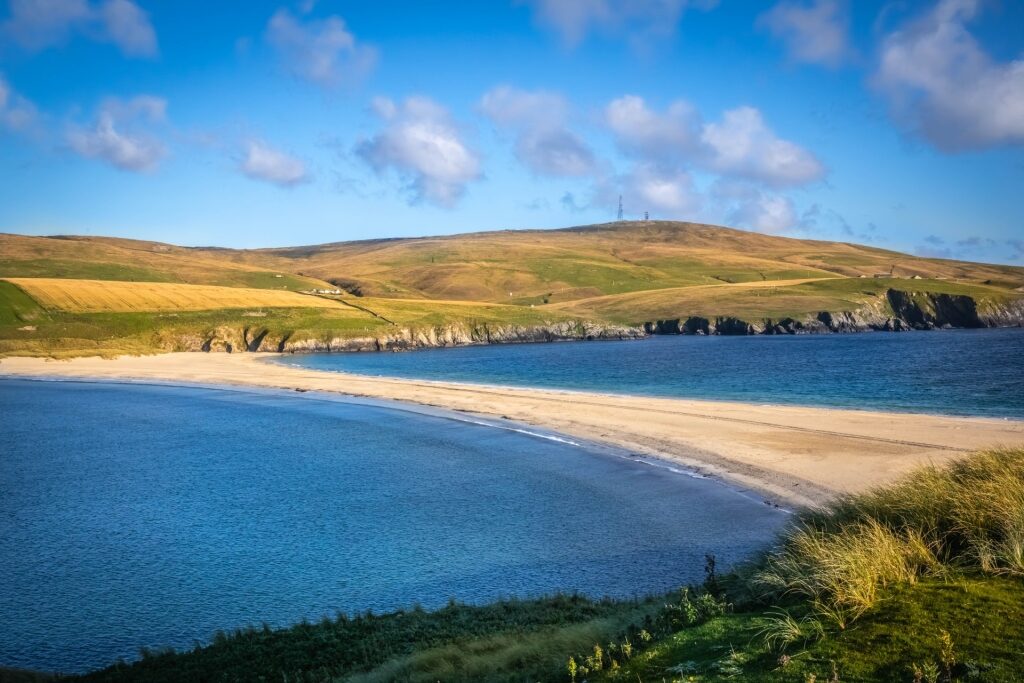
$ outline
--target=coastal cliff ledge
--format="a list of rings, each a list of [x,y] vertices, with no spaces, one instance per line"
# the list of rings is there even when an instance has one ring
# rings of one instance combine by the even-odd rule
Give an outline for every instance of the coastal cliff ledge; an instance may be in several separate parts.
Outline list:
[[[308,353],[321,352],[397,351],[475,345],[565,341],[638,339],[653,335],[781,335],[1005,327],[1024,327],[1024,300],[980,302],[969,296],[942,293],[912,292],[890,289],[881,297],[853,311],[822,311],[800,317],[763,318],[748,320],[732,316],[681,316],[633,325],[620,325],[578,320],[557,322],[544,325],[525,325],[463,322],[421,327],[394,327],[383,333],[356,336],[273,330],[267,327],[245,327],[221,326],[206,332],[162,339],[159,346],[170,351]]]
[[[173,351],[237,352],[256,352],[263,351],[293,353],[324,352],[394,351],[474,345],[590,340],[615,340],[638,339],[647,336],[642,327],[603,324],[584,321],[564,321],[540,326],[461,323],[411,328],[395,328],[383,334],[351,337],[328,335],[320,336],[288,332],[277,333],[265,328],[251,328],[219,327],[202,336],[192,335],[165,340],[164,346]]]
[[[1024,299],[1002,302],[978,302],[971,296],[941,293],[915,292],[888,289],[883,297],[853,311],[834,312],[824,311],[802,317],[765,318],[749,321],[730,316],[708,317],[694,316],[666,319],[643,323],[646,334],[717,335],[757,335],[846,333],[876,331],[897,331],[1007,327],[1024,327]]]

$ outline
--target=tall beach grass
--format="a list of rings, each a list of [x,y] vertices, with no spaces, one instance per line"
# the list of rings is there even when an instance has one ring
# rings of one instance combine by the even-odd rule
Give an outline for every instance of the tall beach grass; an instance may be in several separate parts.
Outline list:
[[[775,550],[744,576],[748,589],[771,603],[785,603],[795,597],[809,601],[814,614],[841,629],[875,605],[883,588],[898,583],[914,583],[921,575],[934,575],[953,570],[1000,574],[1024,575],[1024,449],[996,449],[978,453],[947,467],[926,466],[896,483],[866,493],[844,497],[825,510],[803,513]]]

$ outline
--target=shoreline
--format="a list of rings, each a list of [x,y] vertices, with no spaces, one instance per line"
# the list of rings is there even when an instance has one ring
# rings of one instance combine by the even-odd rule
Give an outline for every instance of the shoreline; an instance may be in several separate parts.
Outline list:
[[[767,502],[788,507],[820,506],[845,493],[854,493],[892,481],[921,463],[943,464],[983,447],[1024,445],[1024,421],[1000,418],[969,417],[670,398],[368,376],[331,371],[308,370],[270,361],[281,354],[222,354],[176,353],[151,356],[124,356],[114,359],[91,357],[61,361],[21,357],[0,359],[0,377],[31,379],[71,379],[101,381],[159,381],[181,386],[245,387],[321,393],[426,407],[457,414],[536,428],[585,442],[582,446],[609,447],[629,458],[651,458],[756,494]]]
[[[670,335],[651,335],[643,338],[579,340],[556,340],[549,342],[509,342],[472,344],[452,347],[436,347],[418,348],[401,351],[341,351],[259,352],[260,362],[338,375],[385,381],[392,380],[418,384],[460,387],[468,389],[527,390],[617,398],[630,398],[676,400],[709,404],[789,408],[802,408],[906,416],[919,416],[939,418],[955,418],[982,419],[1024,423],[1024,416],[992,415],[980,413],[942,413],[906,408],[876,408],[852,405],[824,404],[816,406],[798,402],[775,402],[708,397],[704,398],[679,397],[666,394],[618,392],[607,390],[593,390],[554,386],[503,384],[465,380],[453,380],[407,377],[397,375],[375,374],[337,370],[318,370],[282,361],[289,358],[301,357],[385,353],[415,353],[492,346],[513,346],[536,344],[540,345],[583,342],[590,343],[641,342]],[[979,329],[954,328],[935,330],[939,332],[982,331],[989,329],[1017,329],[1013,328],[985,328]],[[819,337],[834,333],[800,335],[806,337]],[[60,362],[71,359],[51,359]],[[864,334],[859,332],[843,334]],[[4,375],[0,366],[0,376]]]
[[[639,455],[623,447],[576,437],[520,422],[398,400],[353,396],[345,393],[276,388],[255,385],[217,384],[150,379],[16,375],[0,374],[0,387],[6,381],[45,383],[70,383],[104,385],[175,388],[191,390],[226,392],[270,396],[287,399],[308,400],[402,412],[424,417],[437,418],[469,425],[514,432],[532,438],[552,441],[584,450],[593,455],[615,458],[667,470],[681,476],[709,481],[729,489],[738,495],[756,502],[770,503],[754,489],[741,487],[728,480],[715,478],[683,466],[679,462],[657,455]],[[774,508],[790,514],[795,511],[775,504]]]

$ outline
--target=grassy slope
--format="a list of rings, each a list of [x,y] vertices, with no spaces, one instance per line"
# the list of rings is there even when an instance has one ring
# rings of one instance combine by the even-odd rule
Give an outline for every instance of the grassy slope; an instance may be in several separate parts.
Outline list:
[[[72,237],[32,237],[0,233],[0,277],[47,277],[147,282],[167,282],[255,288],[297,290],[328,286],[320,280],[270,268],[237,264],[218,256],[217,250],[199,251],[160,243],[112,238]]]
[[[913,280],[882,278],[830,278],[776,286],[763,282],[709,285],[605,296],[551,305],[553,309],[576,315],[594,317],[625,324],[636,324],[653,320],[695,316],[709,317],[730,316],[746,320],[765,318],[801,317],[822,311],[837,312],[853,311],[884,296],[888,289],[969,295],[981,304],[992,302],[1000,303],[1019,297],[1017,293],[989,285],[923,279]]]
[[[1021,660],[1024,655],[1024,622],[1021,618],[1021,606],[1024,602],[1024,583],[1018,578],[964,576],[924,580],[914,585],[888,589],[879,604],[847,630],[834,633],[822,640],[790,649],[785,665],[779,653],[764,646],[763,634],[772,622],[760,612],[731,613],[678,631],[662,639],[615,671],[603,671],[598,680],[640,682],[749,680],[803,683],[811,676],[824,683],[836,672],[843,683],[912,683],[914,666],[923,667],[930,663],[942,668],[942,632],[950,633],[957,662],[954,679],[1013,683],[1021,680]]]
[[[329,280],[365,295],[341,297],[401,326],[440,325],[455,322],[513,323],[532,326],[574,318],[629,324],[694,315],[748,319],[798,317],[822,311],[852,311],[869,302],[878,303],[887,288],[972,295],[982,303],[1022,298],[1024,268],[925,259],[852,244],[798,240],[688,223],[638,222],[548,231],[508,231],[439,237],[368,241],[268,250],[193,248],[111,238],[46,238],[0,235],[0,277],[38,277],[160,282],[297,290],[326,287]],[[200,314],[182,313],[173,319],[159,315],[62,313],[51,308],[18,316],[13,311],[29,305],[0,285],[0,353],[62,354],[157,350],[153,342],[179,333],[201,333],[217,326],[245,327],[253,324],[245,309],[262,305],[256,297],[244,306]],[[277,307],[266,312],[275,334],[371,336],[389,327],[380,318],[346,315],[326,309],[322,314]],[[20,330],[32,315],[42,322],[34,332]],[[876,279],[872,275],[892,269],[897,277]]]
[[[1024,269],[921,258],[874,248],[842,243],[792,239],[704,225],[661,221],[612,224],[562,230],[488,232],[452,236],[368,241],[293,248],[220,253],[238,263],[296,270],[324,279],[339,279],[358,284],[366,294],[541,304],[546,294],[553,303],[603,295],[697,285],[823,277],[853,277],[891,271],[902,277],[918,276],[990,283],[1010,289],[1024,285]]]
[[[914,668],[938,670],[942,681],[1020,682],[1024,647],[1024,449],[977,454],[947,470],[924,468],[898,484],[842,501],[828,511],[805,514],[771,552],[744,567],[693,592],[644,601],[591,601],[576,597],[506,602],[479,607],[453,605],[436,612],[414,611],[325,621],[281,630],[250,629],[216,637],[213,643],[186,653],[150,653],[133,665],[118,665],[85,677],[90,681],[253,680],[350,681],[569,681],[568,658],[591,670],[577,672],[577,680],[629,682],[748,680],[805,683],[809,680],[856,682],[913,682]],[[767,580],[798,570],[801,578],[787,588]],[[814,600],[800,591],[819,582]],[[600,668],[595,665],[594,645],[601,647]],[[782,614],[791,615],[796,628],[788,628]]]

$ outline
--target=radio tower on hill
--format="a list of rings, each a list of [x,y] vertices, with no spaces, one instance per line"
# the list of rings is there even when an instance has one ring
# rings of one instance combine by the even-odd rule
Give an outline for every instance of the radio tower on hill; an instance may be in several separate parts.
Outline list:
[[[623,210],[622,197],[620,194],[618,202],[617,221],[623,221]]]

